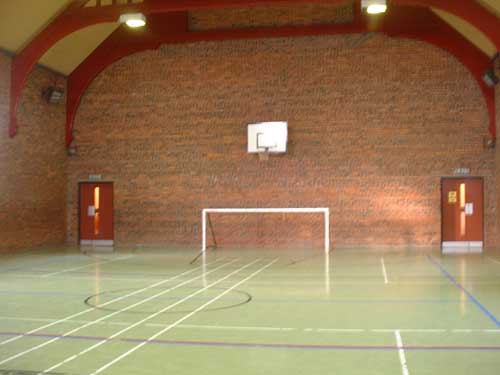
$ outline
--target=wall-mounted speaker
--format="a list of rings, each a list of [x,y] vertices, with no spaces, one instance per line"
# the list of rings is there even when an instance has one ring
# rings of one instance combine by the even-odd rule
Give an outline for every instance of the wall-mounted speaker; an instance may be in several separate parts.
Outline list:
[[[487,68],[482,77],[487,86],[492,87],[499,83],[500,81],[500,56],[498,52],[492,59],[490,66]]]
[[[500,78],[496,75],[495,70],[493,66],[490,66],[483,74],[483,80],[486,84],[487,86],[492,87],[496,85],[500,80]]]
[[[48,102],[52,104],[56,104],[60,102],[62,99],[64,95],[64,91],[61,89],[53,86],[49,86],[43,91],[42,95]]]

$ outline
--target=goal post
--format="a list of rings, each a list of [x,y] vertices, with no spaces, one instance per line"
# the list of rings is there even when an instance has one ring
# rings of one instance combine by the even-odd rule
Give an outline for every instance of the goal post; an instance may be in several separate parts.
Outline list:
[[[329,208],[325,207],[317,207],[315,208],[206,208],[202,209],[202,252],[206,252],[207,246],[207,221],[209,213],[229,213],[227,214],[235,213],[239,214],[246,213],[322,213],[324,216],[324,252],[328,254],[330,250],[329,221]]]

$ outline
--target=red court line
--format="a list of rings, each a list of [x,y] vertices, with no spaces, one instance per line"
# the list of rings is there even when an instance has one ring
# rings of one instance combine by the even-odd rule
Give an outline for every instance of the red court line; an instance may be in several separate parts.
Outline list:
[[[232,342],[206,341],[178,340],[160,340],[162,339],[149,340],[141,338],[126,338],[118,340],[123,342],[156,344],[186,346],[236,347],[257,348],[286,349],[319,350],[382,350],[396,351],[401,349],[394,345],[325,345],[301,344],[254,343]],[[500,351],[500,346],[426,346],[428,345],[418,346],[411,345],[403,347],[405,350],[424,351]],[[56,338],[72,340],[101,341],[108,341],[110,338],[95,336],[65,336],[54,334],[28,334],[12,332],[0,332],[0,336],[20,336],[44,338]]]

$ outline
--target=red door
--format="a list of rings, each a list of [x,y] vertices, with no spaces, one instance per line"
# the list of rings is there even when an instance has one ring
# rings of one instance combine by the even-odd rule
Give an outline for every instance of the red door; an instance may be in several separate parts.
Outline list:
[[[113,183],[80,183],[80,244],[108,245],[112,245],[114,237],[113,224]]]
[[[462,246],[469,247],[482,247],[483,243],[483,180],[480,178],[450,178],[442,180],[442,236],[443,248],[448,247],[458,247]]]

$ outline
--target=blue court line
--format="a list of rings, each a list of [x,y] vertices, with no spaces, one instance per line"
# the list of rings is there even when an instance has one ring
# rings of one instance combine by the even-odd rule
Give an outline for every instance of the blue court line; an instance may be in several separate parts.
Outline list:
[[[162,340],[160,339],[152,340],[141,338],[124,338],[118,340],[127,343],[137,343],[156,344],[178,346],[194,346],[217,347],[246,348],[275,349],[315,350],[350,351],[398,351],[402,348],[394,345],[362,345],[322,344],[323,345],[307,344],[260,343],[230,342],[212,341],[174,340]],[[458,346],[404,346],[404,351],[465,351],[500,352],[500,346],[466,346],[460,345]],[[0,336],[18,336],[42,338],[58,338],[64,340],[103,341],[111,341],[108,337],[88,336],[78,336],[51,334],[29,334],[10,332],[0,332]]]
[[[463,286],[435,259],[429,256],[426,257],[432,262],[448,280],[452,282],[457,288],[467,295],[468,299],[480,309],[497,327],[500,327],[500,321],[476,298]]]

